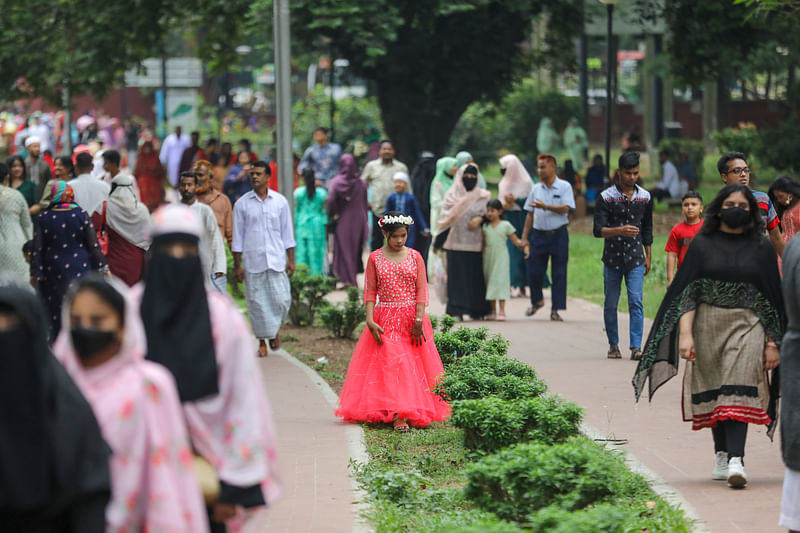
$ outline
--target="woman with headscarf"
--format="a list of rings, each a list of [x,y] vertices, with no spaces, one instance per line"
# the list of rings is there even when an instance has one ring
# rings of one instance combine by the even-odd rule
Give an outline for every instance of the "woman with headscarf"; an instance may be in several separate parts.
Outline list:
[[[304,186],[297,188],[294,192],[294,217],[296,244],[296,263],[308,265],[312,275],[322,275],[325,257],[326,241],[326,228],[328,221],[328,215],[326,210],[327,192],[324,188],[316,186],[316,181],[313,169],[307,166],[303,171]]]
[[[551,154],[557,150],[559,143],[559,135],[553,127],[551,118],[546,117],[542,117],[537,133],[536,145],[538,153]]]
[[[37,204],[30,208],[30,212],[34,219],[43,210],[47,208],[52,200],[51,196],[53,184],[57,181],[63,181],[67,182],[75,178],[75,167],[72,158],[68,156],[59,156],[54,159],[53,179],[48,181],[45,186],[44,190]]]
[[[368,227],[367,212],[368,208],[366,184],[359,176],[355,158],[350,154],[344,154],[339,161],[339,173],[328,183],[328,210],[330,220],[335,223],[334,238],[334,252],[331,272],[343,283],[348,286],[357,286],[356,276],[362,269],[362,257],[363,247],[368,237]]]
[[[467,314],[473,319],[481,319],[489,313],[489,305],[485,297],[486,287],[483,271],[482,253],[483,235],[481,227],[491,193],[477,187],[478,171],[474,165],[466,165],[458,170],[453,184],[444,199],[441,216],[438,222],[438,232],[450,231],[442,248],[447,252],[447,314],[460,318]]]
[[[587,135],[585,131],[580,125],[578,119],[573,117],[569,119],[568,123],[563,135],[563,144],[569,155],[577,172],[582,172],[586,157],[586,152],[589,146]],[[544,153],[550,153],[548,150]]]
[[[380,148],[380,130],[375,126],[369,123],[364,129],[364,143],[367,145],[368,149],[364,162],[365,164],[373,160],[378,159]]]
[[[459,169],[460,168],[465,165],[469,164],[473,164],[477,167],[472,156],[469,152],[465,151],[461,151],[456,154],[456,161]],[[478,174],[478,187],[482,189],[487,189],[487,183],[479,169]]]
[[[139,190],[142,203],[143,203],[151,214],[163,201],[164,197],[164,184],[166,177],[164,169],[159,158],[159,154],[155,150],[152,141],[148,140],[142,144],[137,155],[134,172]]]
[[[0,531],[18,533],[106,533],[105,510],[111,495],[109,468],[110,449],[104,441],[91,407],[64,369],[52,355],[47,344],[46,319],[40,303],[28,289],[9,285],[0,287],[0,345],[2,349],[0,360],[0,400],[4,407],[0,412],[0,508]]]
[[[212,466],[220,486],[217,494],[208,496],[213,530],[225,523],[231,531],[241,531],[242,525],[259,532],[266,504],[272,504],[280,494],[274,426],[271,412],[255,357],[257,349],[252,332],[239,309],[232,300],[212,287],[203,274],[198,248],[201,223],[195,212],[182,204],[171,204],[156,211],[153,216],[152,242],[144,280],[132,289],[132,298],[137,302],[147,337],[146,359],[165,366],[174,377],[189,432],[192,448]]]
[[[503,204],[503,217],[510,222],[514,228],[517,236],[521,238],[524,228],[526,213],[524,209],[524,205],[534,184],[532,179],[522,163],[516,155],[510,154],[504,156],[499,160],[502,177],[498,189],[498,198]],[[525,295],[525,288],[528,284],[527,263],[523,252],[518,249],[511,241],[507,241],[510,258],[510,277],[511,287],[518,289],[521,295]]]
[[[454,177],[459,167],[456,158],[452,157],[442,157],[436,161],[436,173],[430,187],[429,203],[430,207],[430,216],[429,218],[430,228],[434,238],[439,234],[438,225],[438,221],[442,208],[443,203],[446,195],[454,183]]]
[[[15,282],[21,284],[26,284],[30,278],[29,271],[22,249],[23,245],[33,237],[33,226],[26,201],[21,193],[8,186],[9,171],[5,164],[0,163],[0,271],[8,276]]]
[[[105,228],[108,236],[107,260],[111,273],[125,282],[128,286],[132,286],[142,278],[145,261],[145,255],[150,243],[150,214],[146,206],[137,200],[133,189],[134,179],[130,174],[118,174],[112,181],[110,194],[106,204]]]
[[[770,438],[775,427],[778,379],[774,372],[771,384],[767,373],[779,366],[779,351],[785,327],[784,305],[775,251],[763,234],[763,224],[757,201],[748,187],[739,183],[724,186],[707,208],[702,230],[692,241],[687,253],[660,306],[633,379],[635,394],[638,401],[648,379],[650,400],[658,388],[677,374],[680,358],[686,359],[682,407],[684,420],[691,421],[693,431],[711,427],[715,452],[712,479],[725,480],[734,488],[743,487],[747,482],[743,461],[748,424],[767,425]]]
[[[99,275],[92,275],[76,282],[65,299],[64,328],[56,340],[54,352],[90,403],[99,422],[103,435],[113,452],[111,459],[112,498],[106,510],[107,531],[189,533],[209,531],[201,494],[193,469],[193,460],[174,380],[162,366],[144,360],[146,345],[143,327],[136,308],[123,285],[108,281]]]
[[[432,183],[436,173],[436,169],[435,160],[432,152],[424,151],[415,165],[411,175],[411,189],[415,192],[415,196],[421,212],[426,221],[430,219],[430,191]],[[418,228],[412,228],[411,231],[416,231],[416,238],[414,242],[414,247],[422,256],[426,264],[431,241],[429,237],[424,236],[423,232]]]
[[[96,231],[87,213],[74,202],[74,192],[71,186],[65,182],[59,181],[54,183],[51,189],[52,203],[38,217],[38,221],[35,225],[30,267],[31,280],[37,284],[41,296],[47,309],[51,327],[51,334],[54,338],[61,329],[61,303],[68,286],[73,279],[79,278],[94,270],[107,269],[107,264],[97,239]]]

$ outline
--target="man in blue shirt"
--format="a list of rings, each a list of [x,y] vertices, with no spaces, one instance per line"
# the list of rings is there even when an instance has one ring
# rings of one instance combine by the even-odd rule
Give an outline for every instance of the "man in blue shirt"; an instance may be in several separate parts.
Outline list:
[[[313,168],[316,178],[322,182],[323,187],[327,188],[327,184],[331,179],[337,175],[339,167],[339,160],[342,154],[341,146],[336,143],[330,143],[327,136],[328,130],[323,127],[317,127],[313,133],[313,137],[315,144],[306,149],[298,166],[298,173],[302,174],[303,170],[308,167]]]
[[[649,272],[651,264],[652,226],[652,198],[648,192],[636,184],[639,178],[639,154],[635,152],[626,152],[619,159],[619,181],[605,190],[598,196],[595,207],[593,235],[605,239],[602,260],[604,264],[604,322],[609,344],[608,359],[620,359],[617,310],[622,280],[625,280],[628,297],[630,347],[632,360],[639,360],[641,356],[644,317],[642,300],[644,276]]]
[[[531,304],[525,314],[531,316],[544,306],[542,287],[548,261],[551,261],[552,286],[551,293],[551,321],[562,321],[558,311],[566,309],[567,266],[569,253],[569,237],[567,229],[569,211],[575,209],[574,197],[571,185],[567,181],[557,178],[557,166],[555,157],[548,154],[539,154],[537,165],[539,182],[533,186],[524,208],[527,212],[522,238],[530,248],[528,264]]]

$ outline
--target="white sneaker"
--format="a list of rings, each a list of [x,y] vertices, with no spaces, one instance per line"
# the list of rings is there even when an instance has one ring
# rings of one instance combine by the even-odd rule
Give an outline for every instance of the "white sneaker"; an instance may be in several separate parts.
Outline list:
[[[728,463],[728,472],[727,483],[733,488],[743,488],[747,482],[747,477],[743,467],[742,458],[740,457],[731,457]]]
[[[715,453],[714,465],[712,472],[712,480],[728,480],[728,456],[727,452],[721,451]]]

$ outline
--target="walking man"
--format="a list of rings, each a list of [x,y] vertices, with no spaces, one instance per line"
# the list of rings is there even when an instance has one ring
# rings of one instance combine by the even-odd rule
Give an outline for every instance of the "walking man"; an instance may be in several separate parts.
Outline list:
[[[752,192],[756,199],[770,241],[777,254],[781,257],[785,244],[779,228],[779,220],[769,195],[763,192],[754,190],[750,186],[751,169],[747,165],[745,154],[740,152],[728,152],[719,159],[717,166],[723,183],[728,184],[738,183],[750,187]]]
[[[75,196],[75,202],[91,217],[95,212],[99,211],[103,203],[108,197],[110,193],[110,185],[104,181],[92,176],[93,166],[93,161],[92,156],[88,153],[78,153],[75,158],[75,168],[77,177],[68,182],[73,189]]]
[[[233,213],[232,206],[228,197],[216,190],[214,186],[213,173],[214,166],[207,160],[199,160],[195,164],[192,170],[197,174],[197,199],[211,208],[217,220],[218,226],[224,241],[230,247],[232,242],[233,226]]]
[[[323,187],[327,188],[329,181],[337,175],[339,167],[339,163],[342,153],[340,144],[328,142],[328,128],[318,127],[313,131],[313,138],[315,144],[306,149],[296,171],[301,174],[305,168],[311,168],[314,172],[315,177],[322,182]]]
[[[209,206],[196,200],[198,178],[195,172],[182,172],[180,178],[178,189],[181,197],[181,202],[193,210],[201,222],[202,228],[199,238],[198,248],[205,281],[210,281],[220,292],[225,293],[227,289],[227,282],[226,278],[227,264],[223,241],[215,215]]]
[[[244,281],[248,313],[255,336],[259,339],[259,356],[267,356],[266,340],[269,340],[271,350],[278,349],[280,345],[279,330],[288,313],[291,303],[290,279],[295,269],[295,241],[289,204],[284,196],[267,188],[271,173],[265,161],[255,161],[251,173],[252,190],[243,195],[234,205],[233,219],[234,223],[232,248],[236,280],[240,283]]]
[[[552,286],[550,320],[555,321],[564,321],[557,311],[566,309],[567,266],[569,253],[569,237],[567,229],[569,212],[575,209],[573,190],[568,182],[557,177],[557,164],[554,156],[547,154],[539,154],[537,164],[539,182],[532,187],[524,208],[527,212],[522,239],[530,249],[528,264],[531,304],[525,314],[531,316],[544,306],[542,287],[548,261],[551,261]]]
[[[620,156],[618,165],[619,181],[603,191],[597,198],[594,217],[594,236],[605,239],[602,260],[604,264],[604,322],[609,344],[608,359],[620,359],[617,309],[622,281],[624,278],[628,297],[630,347],[632,360],[640,360],[641,354],[644,316],[642,302],[644,277],[651,268],[652,222],[652,199],[647,191],[635,184],[639,178],[639,153],[629,151]]]
[[[41,139],[35,135],[31,135],[25,139],[25,146],[29,156],[25,160],[26,173],[29,179],[33,182],[36,187],[34,197],[38,199],[42,197],[45,189],[45,185],[52,179],[52,174],[49,166],[41,157]]]
[[[174,132],[166,137],[163,142],[159,156],[162,164],[166,167],[168,180],[173,187],[177,187],[179,176],[179,168],[184,151],[191,145],[191,141],[188,136],[183,135],[181,126],[176,126]]]
[[[368,193],[372,216],[371,250],[377,250],[383,246],[383,235],[377,221],[384,215],[386,200],[394,191],[394,175],[399,172],[408,175],[408,169],[405,164],[394,159],[395,151],[391,140],[385,139],[380,142],[379,158],[366,164],[361,176],[368,186]],[[409,184],[407,192],[414,194]]]

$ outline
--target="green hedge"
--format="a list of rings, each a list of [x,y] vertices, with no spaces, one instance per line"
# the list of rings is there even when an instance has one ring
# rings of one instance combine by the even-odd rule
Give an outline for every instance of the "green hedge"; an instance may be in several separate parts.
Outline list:
[[[506,400],[529,398],[540,396],[546,392],[547,386],[537,375],[533,368],[522,362],[503,356],[491,354],[480,356],[468,356],[460,358],[448,366],[447,372],[434,391],[448,401],[476,399],[492,396],[496,396]]]
[[[467,498],[475,502],[480,508],[493,512],[502,518],[524,522],[537,510],[553,505],[568,511],[577,511],[593,504],[620,498],[629,498],[649,494],[649,488],[644,479],[631,473],[620,459],[585,438],[578,438],[562,444],[526,443],[510,447],[467,467],[468,482],[464,490]]]
[[[345,302],[333,305],[326,305],[321,307],[319,312],[322,321],[326,328],[338,338],[352,338],[356,328],[366,320],[366,315],[365,308],[361,300],[361,291],[355,287],[347,287],[347,298]]]
[[[336,279],[320,275],[311,275],[309,267],[303,264],[298,264],[290,283],[292,300],[289,312],[289,321],[296,326],[304,326],[313,325],[317,311],[327,305],[325,297],[335,289]]]
[[[439,321],[442,325],[440,332],[434,334],[434,341],[443,364],[446,369],[458,359],[467,356],[479,356],[490,355],[507,356],[509,342],[500,335],[489,336],[488,328],[475,328],[461,327],[457,329],[450,329],[451,322],[443,319]]]
[[[575,404],[556,397],[539,397],[520,400],[505,400],[495,397],[481,399],[456,401],[452,403],[453,410],[451,420],[452,424],[464,430],[464,444],[467,449],[480,453],[492,453],[502,448],[519,442],[536,441],[549,444],[558,443],[578,434],[583,410]]]

